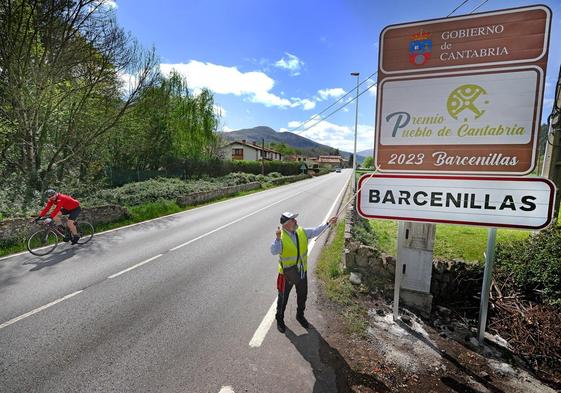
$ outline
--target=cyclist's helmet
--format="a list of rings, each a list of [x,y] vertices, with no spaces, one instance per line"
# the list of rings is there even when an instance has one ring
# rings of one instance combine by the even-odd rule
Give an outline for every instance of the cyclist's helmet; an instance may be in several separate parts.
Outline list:
[[[48,189],[45,191],[45,195],[49,198],[50,198],[56,195],[57,194],[56,190],[52,189]]]

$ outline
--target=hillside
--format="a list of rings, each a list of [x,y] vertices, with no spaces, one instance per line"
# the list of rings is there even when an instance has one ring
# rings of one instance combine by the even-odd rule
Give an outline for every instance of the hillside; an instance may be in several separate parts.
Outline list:
[[[366,157],[371,156],[369,157],[373,157],[373,150],[372,148],[356,152],[358,156]]]
[[[291,132],[278,132],[269,127],[263,126],[260,126],[249,129],[242,129],[234,131],[221,133],[221,135],[226,141],[243,140],[259,143],[264,139],[265,144],[275,143],[276,144],[283,143],[288,146],[296,148],[301,154],[310,157],[322,155],[330,155],[337,154],[337,149],[319,143]],[[351,153],[339,150],[339,154],[345,159],[348,159]],[[362,162],[365,157],[358,155],[358,162]]]

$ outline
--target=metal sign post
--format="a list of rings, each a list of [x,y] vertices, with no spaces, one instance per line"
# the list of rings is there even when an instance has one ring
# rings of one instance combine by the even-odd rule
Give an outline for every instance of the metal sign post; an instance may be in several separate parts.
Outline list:
[[[399,302],[400,290],[402,278],[402,262],[403,258],[400,254],[400,250],[402,250],[402,242],[404,238],[404,234],[405,226],[403,221],[398,221],[398,232],[397,234],[398,244],[397,248],[398,252],[396,257],[395,272],[394,290],[393,313],[393,320],[396,321],[399,319]]]
[[[531,173],[535,166],[551,28],[551,11],[547,6],[537,5],[454,17],[385,26],[380,34],[374,151],[376,167],[385,174],[359,180],[357,208],[359,215],[369,219],[390,219],[399,221],[398,245],[406,226],[403,221],[485,226],[490,227],[482,302],[480,335],[484,333],[497,227],[535,229],[542,229],[550,223],[555,187],[549,180],[519,177]],[[412,253],[400,252],[398,248],[395,277],[394,302],[394,319],[398,318],[400,287],[407,290],[407,281],[415,275],[408,268],[413,265],[419,272],[419,258]]]
[[[496,241],[496,228],[489,228],[488,235],[487,249],[485,256],[485,267],[481,295],[479,319],[478,339],[480,343],[483,343],[487,320],[489,296],[494,266],[495,249]]]

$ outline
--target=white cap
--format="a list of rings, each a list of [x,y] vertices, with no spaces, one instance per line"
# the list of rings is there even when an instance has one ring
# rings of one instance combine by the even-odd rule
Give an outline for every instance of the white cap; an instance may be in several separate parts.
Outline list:
[[[280,218],[280,223],[283,224],[287,222],[287,221],[291,219],[295,219],[298,215],[290,212],[283,212]]]

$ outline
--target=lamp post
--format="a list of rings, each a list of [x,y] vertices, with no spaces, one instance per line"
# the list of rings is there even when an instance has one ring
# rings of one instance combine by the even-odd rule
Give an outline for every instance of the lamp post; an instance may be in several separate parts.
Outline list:
[[[355,105],[356,109],[355,114],[355,125],[354,140],[353,163],[352,181],[353,187],[353,192],[356,192],[356,166],[357,158],[356,154],[357,144],[357,136],[358,114],[358,102],[359,92],[358,94],[359,86],[359,78],[360,72],[353,72],[349,75],[356,76],[356,83],[357,81],[356,90],[356,99]]]

